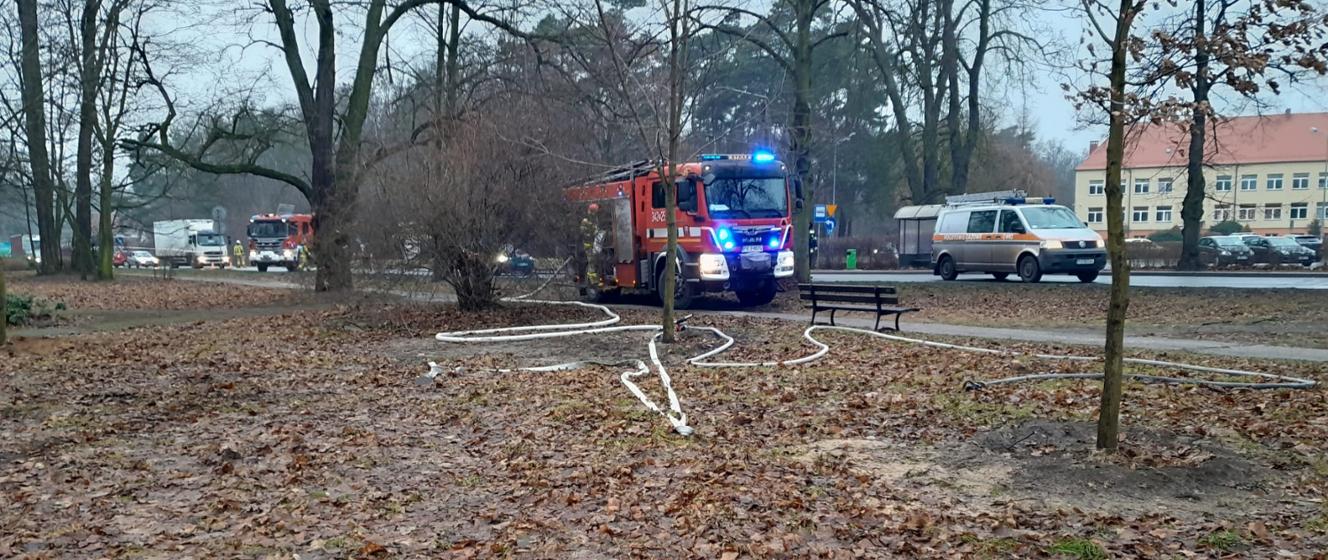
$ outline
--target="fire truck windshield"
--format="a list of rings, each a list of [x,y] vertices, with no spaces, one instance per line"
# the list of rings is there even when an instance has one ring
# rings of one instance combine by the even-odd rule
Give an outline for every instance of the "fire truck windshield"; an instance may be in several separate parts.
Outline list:
[[[286,223],[277,221],[257,221],[250,224],[248,230],[249,237],[254,238],[285,238],[288,234],[288,227]]]
[[[707,208],[712,218],[759,218],[782,217],[787,213],[787,196],[784,179],[776,177],[758,178],[720,177],[705,185],[705,193]]]

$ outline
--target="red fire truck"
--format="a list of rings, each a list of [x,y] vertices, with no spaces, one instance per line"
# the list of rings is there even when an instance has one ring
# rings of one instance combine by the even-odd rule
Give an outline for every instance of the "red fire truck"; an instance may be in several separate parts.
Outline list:
[[[290,271],[298,270],[300,262],[300,251],[311,249],[314,234],[312,214],[259,214],[251,217],[247,232],[249,239],[250,262],[261,272],[266,272],[270,266],[284,266]]]
[[[776,280],[794,275],[792,213],[794,206],[787,169],[771,152],[759,151],[752,154],[702,155],[699,161],[676,165],[677,207],[676,220],[680,266],[674,307],[687,308],[700,293],[733,291],[745,306],[771,302],[777,290]],[[581,204],[596,233],[589,266],[596,274],[585,275],[598,291],[662,293],[667,233],[664,186],[659,177],[657,163],[644,161],[614,170],[565,191],[566,199]]]

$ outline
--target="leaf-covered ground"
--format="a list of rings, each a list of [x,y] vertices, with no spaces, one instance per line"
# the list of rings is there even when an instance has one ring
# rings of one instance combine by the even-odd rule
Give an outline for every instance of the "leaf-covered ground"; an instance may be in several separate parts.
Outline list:
[[[1328,297],[1320,290],[1273,289],[1265,290],[1208,288],[1135,288],[1130,291],[1127,328],[1130,334],[1164,336],[1317,348],[1328,348],[1328,332],[1323,328],[1324,317],[1328,317]],[[1108,286],[1053,283],[1031,284],[1009,282],[922,283],[897,283],[902,304],[923,309],[908,315],[906,320],[995,327],[1066,328],[1100,329],[1105,320],[1108,301]],[[795,288],[782,294],[776,305],[777,309],[792,311],[800,308]]]
[[[835,350],[821,362],[790,368],[706,369],[679,365],[680,356],[715,343],[693,330],[667,354],[677,391],[697,433],[688,439],[674,434],[662,418],[644,409],[616,380],[621,368],[597,367],[558,373],[498,373],[494,370],[592,352],[644,358],[643,336],[596,342],[571,337],[554,346],[445,346],[430,337],[434,331],[590,318],[582,312],[524,306],[472,316],[443,307],[378,302],[320,310],[14,342],[0,353],[0,557],[498,557],[520,554],[548,558],[703,557],[908,557],[912,558],[1193,556],[1312,557],[1327,549],[1328,403],[1324,391],[1227,391],[1128,384],[1125,453],[1108,459],[1090,452],[1097,391],[1093,383],[1047,382],[964,392],[960,383],[1064,366],[896,344],[852,334],[826,333]],[[800,324],[700,316],[692,321],[720,326],[740,340],[731,357],[763,360],[804,354]],[[1206,364],[1257,368],[1324,379],[1317,367],[1204,358]],[[427,386],[414,382],[433,358],[453,372]],[[653,313],[627,312],[627,322],[654,320]],[[656,382],[642,386],[658,402],[663,396]]]
[[[307,294],[286,289],[259,288],[251,286],[178,280],[157,280],[140,273],[126,275],[114,282],[84,282],[69,276],[39,277],[29,273],[7,275],[8,290],[14,293],[30,295],[54,302],[64,303],[67,308],[78,312],[140,310],[144,311],[230,309],[271,306],[307,300]]]

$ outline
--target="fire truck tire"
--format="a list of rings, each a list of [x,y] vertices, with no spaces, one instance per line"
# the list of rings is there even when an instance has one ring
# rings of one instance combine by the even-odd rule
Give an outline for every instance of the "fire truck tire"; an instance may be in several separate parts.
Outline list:
[[[290,272],[295,272],[299,270],[298,264],[288,264],[284,267]]]
[[[745,290],[736,292],[737,297],[742,305],[748,307],[764,305],[769,304],[775,297],[777,293],[777,287],[774,281],[770,281],[763,284],[759,288],[752,290]]]
[[[692,306],[696,298],[695,287],[690,285],[685,282],[680,272],[676,278],[674,305],[674,309],[687,309]],[[664,299],[663,289],[664,283],[664,275],[667,268],[662,265],[657,273],[656,283],[657,289],[656,296],[662,306]]]
[[[259,263],[256,265],[258,272],[263,273],[267,272],[268,268],[268,264],[264,263]]]

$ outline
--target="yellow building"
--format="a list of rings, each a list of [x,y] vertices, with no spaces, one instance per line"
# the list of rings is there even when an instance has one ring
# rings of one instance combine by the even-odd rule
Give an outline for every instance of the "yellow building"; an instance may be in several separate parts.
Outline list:
[[[1220,221],[1234,220],[1261,234],[1303,233],[1314,219],[1324,220],[1328,209],[1328,113],[1306,113],[1256,117],[1236,117],[1212,126],[1206,142],[1205,170],[1204,231]],[[1145,237],[1157,231],[1182,226],[1181,208],[1188,182],[1186,170],[1189,133],[1174,125],[1151,125],[1139,132],[1127,147],[1122,175],[1126,231],[1129,237]],[[1105,235],[1106,226],[1104,185],[1106,161],[1106,145],[1094,143],[1086,160],[1076,168],[1075,209],[1080,218]]]

